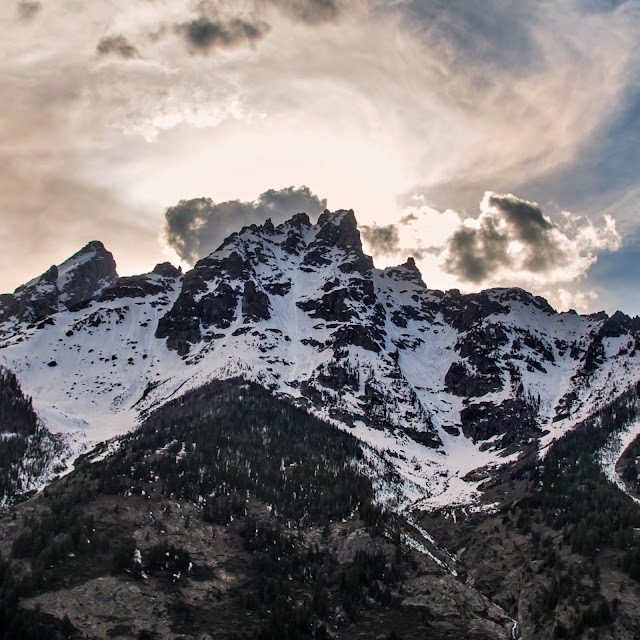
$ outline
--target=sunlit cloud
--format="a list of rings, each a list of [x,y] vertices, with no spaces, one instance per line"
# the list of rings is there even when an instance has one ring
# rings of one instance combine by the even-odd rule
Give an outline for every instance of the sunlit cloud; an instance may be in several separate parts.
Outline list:
[[[374,255],[378,264],[400,263],[408,254],[416,257],[425,278],[430,286],[447,288],[456,285],[468,291],[491,287],[519,286],[546,293],[550,300],[562,309],[572,306],[583,310],[598,297],[581,283],[601,251],[616,251],[622,242],[612,217],[604,215],[599,225],[586,218],[562,211],[560,222],[555,222],[546,216],[537,204],[506,194],[487,192],[480,204],[478,217],[463,217],[451,210],[441,213],[427,207],[417,207],[410,210],[397,223],[383,227],[366,227],[363,233],[366,246]]]

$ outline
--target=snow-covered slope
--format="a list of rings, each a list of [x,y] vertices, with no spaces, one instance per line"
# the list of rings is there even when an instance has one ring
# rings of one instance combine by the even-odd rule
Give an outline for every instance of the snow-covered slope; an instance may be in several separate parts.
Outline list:
[[[556,313],[545,301],[519,289],[494,289],[471,295],[427,289],[412,259],[398,267],[379,270],[363,252],[353,211],[325,212],[314,226],[304,213],[275,228],[270,222],[242,229],[184,275],[165,263],[144,276],[117,278],[111,256],[100,243],[91,243],[72,258],[9,295],[0,296],[0,361],[16,373],[50,431],[70,433],[80,448],[131,429],[141,417],[165,401],[215,378],[244,377],[297,401],[319,415],[347,428],[394,464],[403,481],[403,500],[428,505],[463,503],[472,500],[483,474],[469,472],[503,463],[517,456],[523,444],[537,438],[544,447],[640,377],[640,359],[637,349],[640,321],[623,315]]]

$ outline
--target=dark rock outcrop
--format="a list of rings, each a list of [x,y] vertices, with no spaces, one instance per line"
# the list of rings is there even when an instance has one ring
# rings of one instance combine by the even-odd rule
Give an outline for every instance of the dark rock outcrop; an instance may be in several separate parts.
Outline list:
[[[539,431],[536,421],[537,409],[532,403],[521,397],[507,399],[499,405],[487,402],[473,403],[464,408],[461,412],[462,431],[475,442],[487,440],[495,435],[503,435],[502,446],[507,445],[525,436],[530,436]]]
[[[159,263],[153,270],[152,273],[166,278],[179,278],[182,274],[182,270],[179,266],[178,269],[169,262]]]
[[[245,283],[244,291],[242,299],[242,312],[245,322],[267,320],[271,317],[269,309],[269,296],[263,291],[258,290],[254,281],[250,280]]]

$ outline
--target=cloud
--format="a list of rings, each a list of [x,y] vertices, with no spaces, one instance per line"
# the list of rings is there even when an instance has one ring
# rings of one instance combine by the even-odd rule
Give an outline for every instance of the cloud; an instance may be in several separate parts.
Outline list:
[[[115,36],[108,36],[101,39],[96,48],[98,53],[102,55],[116,54],[125,59],[138,58],[140,57],[137,48],[129,43],[125,37],[121,35]]]
[[[528,280],[543,283],[569,281],[583,276],[591,265],[597,260],[596,251],[617,249],[620,245],[620,238],[612,218],[605,216],[604,225],[598,228],[590,221],[566,212],[562,223],[555,223],[548,219],[537,204],[520,199],[510,194],[502,195],[487,192],[480,206],[480,216],[476,219],[466,218],[453,233],[448,241],[444,270],[464,281],[476,284],[496,283],[506,281]]]
[[[19,19],[25,21],[31,20],[42,9],[42,5],[40,2],[23,0],[17,3],[17,11]]]
[[[425,205],[420,197],[414,198],[415,205],[408,206],[398,215],[398,223],[381,226],[361,226],[363,241],[374,257],[378,268],[402,263],[410,255],[414,256],[429,286],[440,289],[457,288],[468,292],[490,287],[521,287],[544,297],[561,309],[575,308],[581,311],[593,310],[602,290],[593,274],[597,272],[598,259],[602,257],[610,265],[622,244],[614,219],[605,213],[597,224],[589,218],[564,211],[555,213],[553,219],[546,215],[538,204],[507,194],[486,192],[475,218],[450,209],[440,212]]]
[[[465,228],[458,230],[451,239],[449,246],[449,258],[446,267],[447,271],[456,275],[467,281],[478,283],[485,281],[492,269],[507,262],[506,250],[508,245],[507,239],[495,230],[493,222],[490,220],[485,222],[480,230]]]
[[[397,224],[391,224],[379,227],[375,222],[372,226],[364,225],[359,225],[362,239],[368,252],[375,257],[377,262],[384,263],[397,263],[403,261],[409,256],[422,261],[426,255],[439,256],[444,248],[431,245],[427,246],[422,243],[420,238],[413,233],[414,229],[407,233],[406,227],[411,227],[413,223],[419,221],[418,216],[411,212],[401,217]]]
[[[375,255],[389,255],[398,253],[399,249],[399,234],[395,225],[379,226],[375,225],[371,226],[361,225],[359,228],[363,239],[368,246],[370,251]]]
[[[213,251],[226,236],[246,225],[263,223],[269,217],[275,225],[284,222],[296,213],[305,212],[311,217],[319,215],[326,207],[326,200],[318,198],[305,186],[298,188],[290,187],[279,190],[271,189],[261,194],[255,202],[242,202],[238,200],[215,203],[209,198],[199,198],[182,201],[166,210],[166,238],[168,243],[185,262],[192,264]]]
[[[526,270],[536,272],[547,270],[553,263],[557,263],[558,259],[562,252],[558,242],[553,233],[555,226],[545,218],[540,208],[535,204],[514,197],[510,195],[506,196],[491,195],[488,199],[488,207],[499,211],[513,228],[515,238],[519,240],[528,248],[528,252],[523,262],[523,266]]]
[[[291,18],[311,25],[334,21],[340,16],[340,8],[335,0],[261,0],[264,5],[271,5],[276,7]]]
[[[495,191],[516,191],[532,199],[547,191],[557,172],[566,172],[552,196],[570,208],[596,212],[604,207],[592,207],[594,193],[604,192],[598,180],[612,184],[622,171],[599,166],[594,181],[591,176],[575,176],[575,164],[604,159],[604,164],[634,167],[632,150],[621,152],[620,142],[629,139],[627,126],[612,148],[603,152],[605,138],[612,137],[611,125],[619,118],[622,102],[639,82],[640,51],[632,39],[640,17],[637,3],[600,0],[547,3],[506,3],[501,0],[488,0],[480,4],[456,0],[407,1],[406,8],[415,18],[416,29],[437,53],[431,58],[443,70],[442,91],[450,100],[451,121],[446,127],[449,144],[434,133],[424,174],[416,181],[431,206],[471,210],[488,187]],[[577,196],[570,202],[562,197],[573,189]],[[475,127],[482,121],[485,134]]]
[[[409,224],[409,223],[417,220],[417,216],[413,213],[409,213],[406,215],[401,217],[399,221],[399,224],[404,225]]]
[[[249,44],[261,38],[269,29],[268,24],[261,22],[250,22],[239,18],[235,18],[228,21],[212,20],[206,17],[201,17],[179,27],[179,32],[183,34],[190,47],[195,51],[202,53],[206,53],[217,47],[229,48],[241,44]]]
[[[479,61],[500,66],[521,69],[539,56],[540,52],[536,45],[536,34],[532,27],[536,21],[536,11],[524,3],[506,3],[501,0],[486,0],[482,3],[470,3],[466,0],[431,0],[427,1],[411,0],[407,4],[407,11],[418,24],[425,25],[430,37],[436,36],[447,44],[447,53],[455,65],[475,64]]]
[[[335,0],[254,0],[254,11],[249,14],[252,18],[223,15],[219,6],[207,0],[202,0],[198,5],[199,17],[189,22],[178,25],[176,29],[185,39],[193,52],[206,53],[217,47],[229,48],[244,44],[251,44],[265,36],[272,29],[269,23],[255,16],[264,14],[264,9],[274,8],[289,18],[297,22],[313,25],[334,21],[339,17],[340,11]]]

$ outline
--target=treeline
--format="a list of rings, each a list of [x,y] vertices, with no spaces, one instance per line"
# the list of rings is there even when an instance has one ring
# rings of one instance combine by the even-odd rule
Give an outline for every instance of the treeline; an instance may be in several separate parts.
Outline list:
[[[599,555],[604,552],[632,579],[640,580],[640,540],[635,529],[640,527],[640,507],[606,478],[597,459],[598,453],[612,434],[640,417],[640,385],[633,385],[620,396],[551,445],[543,459],[531,459],[518,465],[509,475],[510,486],[517,480],[525,493],[513,502],[505,503],[500,510],[506,540],[514,527],[525,538],[522,547],[525,580],[531,593],[526,606],[536,634],[541,633],[546,626],[552,638],[580,638],[586,633],[598,638],[599,629],[614,622],[620,602],[601,586]],[[587,564],[572,557],[573,554],[591,559]],[[512,597],[511,605],[516,612],[520,604]],[[497,588],[495,583],[488,579],[487,584],[489,590]]]
[[[73,474],[43,492],[41,509],[23,518],[21,529],[13,541],[10,558],[0,562],[0,638],[74,637],[77,632],[68,619],[60,620],[20,608],[19,600],[92,576],[111,574],[132,579],[154,576],[170,584],[182,579],[198,579],[200,568],[192,568],[190,553],[176,542],[160,541],[152,546],[136,543],[128,529],[114,539],[109,518],[92,516],[94,500],[101,494],[124,496],[149,494],[192,502],[203,521],[223,525],[239,519],[242,544],[251,557],[249,580],[232,600],[243,620],[248,612],[256,612],[247,633],[254,638],[326,638],[328,621],[348,624],[358,619],[364,609],[389,606],[403,574],[398,523],[373,501],[372,483],[362,469],[365,460],[360,445],[354,437],[271,395],[267,390],[239,381],[213,383],[160,409],[137,431],[123,439],[119,450],[112,457],[90,464],[81,460]],[[352,562],[339,561],[330,540],[347,533],[342,521],[357,515],[368,529],[372,545],[354,552]],[[270,511],[258,517],[248,509],[252,497],[267,505]],[[323,530],[321,545],[309,543],[305,537],[311,526]],[[112,513],[117,516],[120,503],[116,500]]]
[[[0,433],[13,433],[25,436],[33,435],[37,431],[38,421],[37,416],[33,408],[31,398],[23,394],[21,387],[17,378],[12,372],[5,368],[0,366]]]
[[[88,488],[82,486],[68,492],[61,488],[56,495],[49,494],[48,507],[38,515],[26,516],[21,533],[13,540],[10,559],[0,559],[0,638],[8,640],[39,640],[43,638],[64,639],[77,637],[76,631],[68,617],[59,620],[38,610],[24,609],[19,606],[19,600],[62,585],[66,575],[64,565],[71,557],[90,554],[97,563],[109,552],[110,542],[107,536],[95,533],[92,515],[84,515],[84,508],[92,496]],[[11,562],[11,558],[28,562],[24,569]]]
[[[163,541],[149,548],[143,553],[136,546],[134,538],[125,538],[117,541],[111,557],[111,575],[117,575],[123,572],[129,573],[133,578],[137,579],[151,575],[163,574],[168,581],[173,582],[180,579],[181,575],[189,570],[192,565],[189,552],[180,546]]]
[[[70,563],[76,563],[84,558],[90,563],[92,576],[126,573],[138,580],[143,574],[164,576],[170,583],[190,569],[191,560],[188,552],[179,546],[162,541],[142,552],[136,550],[136,542],[130,537],[112,539],[99,525],[91,514],[86,512],[95,494],[85,481],[71,483],[67,481],[54,491],[46,489],[47,507],[38,513],[26,516],[22,523],[22,529],[12,543],[10,558],[5,560],[0,557],[0,638],[34,640],[75,637],[77,632],[67,617],[60,620],[37,611],[19,608],[19,599],[63,587],[73,572],[69,567]],[[10,560],[27,561],[24,569],[17,568]]]
[[[93,516],[84,512],[85,505],[91,500],[92,493],[85,485],[68,492],[62,492],[48,500],[48,507],[38,515],[30,515],[24,519],[22,532],[12,542],[11,557],[29,560],[31,571],[23,576],[22,580],[14,585],[20,596],[27,596],[40,591],[55,587],[60,576],[53,569],[71,554],[78,555],[104,553],[110,550],[110,539],[105,535],[95,531]]]
[[[637,418],[640,414],[638,387],[634,386],[617,399],[601,409],[597,415],[566,435],[551,446],[541,465],[529,469],[530,479],[538,489],[520,502],[524,515],[537,509],[541,510],[545,524],[562,533],[564,543],[570,545],[572,552],[592,558],[603,546],[624,550],[628,559],[622,563],[622,568],[633,578],[640,579],[640,567],[636,559],[640,557],[640,541],[635,530],[640,527],[640,507],[628,496],[607,480],[596,458],[597,451],[603,447],[612,432]]]
[[[42,427],[33,408],[31,398],[24,395],[17,377],[6,368],[0,366],[0,506],[9,504],[17,497],[29,489],[33,482],[41,476],[53,459],[57,446],[55,441],[46,429]]]
[[[10,587],[18,578],[10,563],[0,556],[0,637],[4,640],[41,640],[45,638],[52,640],[66,640],[77,637],[73,626],[67,616],[59,620],[38,610],[29,610],[20,608],[18,594]]]
[[[160,483],[163,494],[189,501],[200,507],[206,521],[224,525],[235,517],[244,515],[246,499],[252,496],[273,507],[274,514],[290,519],[295,526],[307,526],[350,517],[359,509],[371,509],[373,494],[371,481],[361,470],[363,455],[360,445],[354,437],[316,418],[256,385],[234,381],[212,383],[160,409],[147,420],[139,431],[111,458],[92,466],[92,476],[97,479],[100,491],[116,494],[141,493]]]
[[[330,617],[346,623],[357,621],[366,608],[385,608],[392,604],[392,589],[398,589],[404,576],[403,559],[398,539],[395,547],[372,544],[369,548],[356,550],[351,561],[340,565],[326,546],[305,546],[298,534],[283,530],[279,525],[248,517],[245,523],[243,537],[245,549],[255,555],[260,572],[256,586],[239,596],[242,606],[249,611],[259,610],[269,613],[263,627],[252,637],[267,640],[305,638],[328,638],[325,622]],[[327,525],[323,536],[327,541],[332,534]]]
[[[404,557],[401,551],[398,523],[374,501],[371,481],[362,470],[364,462],[361,446],[353,436],[316,418],[258,386],[239,381],[211,383],[156,411],[111,457],[82,469],[101,492],[122,495],[158,492],[163,496],[192,502],[205,522],[223,525],[241,519],[243,548],[252,555],[253,580],[236,595],[236,604],[244,611],[257,614],[262,621],[250,637],[258,639],[329,638],[326,622],[340,620],[346,625],[357,620],[365,608],[391,606],[392,592],[402,582]],[[127,571],[134,577],[157,570],[159,562],[166,563],[167,577],[184,570],[189,560],[185,551],[175,547],[142,550],[139,561],[134,560],[134,540],[123,540],[114,551],[113,572]],[[375,542],[370,547],[355,551],[351,563],[338,562],[328,543],[342,522],[359,516]],[[248,511],[248,499],[255,498],[270,507],[270,517],[258,517]],[[323,544],[307,544],[303,532],[312,526],[323,527]]]
[[[633,493],[637,495],[640,494],[640,478],[636,461],[640,458],[640,437],[638,437],[626,450],[623,455],[623,469],[621,475],[622,479],[627,483]]]

